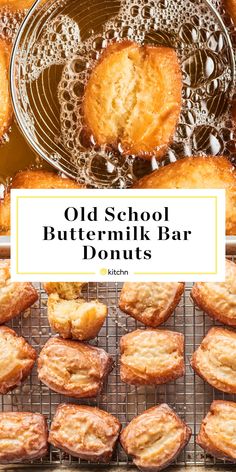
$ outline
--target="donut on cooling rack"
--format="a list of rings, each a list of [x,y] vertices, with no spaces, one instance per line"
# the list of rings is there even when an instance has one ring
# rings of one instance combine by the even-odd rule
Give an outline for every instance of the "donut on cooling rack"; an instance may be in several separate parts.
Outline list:
[[[228,393],[236,393],[236,332],[218,327],[212,327],[198,348],[193,355],[191,361],[191,365],[198,375],[201,377],[211,385],[219,390]]]
[[[120,375],[123,382],[134,385],[153,385],[164,384],[170,381],[178,378],[184,375],[185,368],[184,363],[184,336],[180,333],[164,330],[150,329],[144,330],[137,330],[129,333],[123,336],[120,341],[121,358],[120,363]]]
[[[59,406],[53,419],[49,436],[49,442],[55,446],[76,457],[97,462],[109,462],[112,456],[114,448],[118,438],[121,427],[121,425],[117,418],[106,412],[98,408],[85,405],[63,404]]]
[[[48,318],[50,326],[64,338],[73,338],[81,341],[93,339],[97,336],[108,314],[108,309],[106,305],[96,300],[90,301],[88,302],[82,299],[68,300],[61,299],[57,294],[50,294],[48,300]]]
[[[207,188],[226,189],[226,231],[227,235],[236,235],[236,174],[235,167],[224,157],[199,157],[190,157],[184,158],[161,168],[146,176],[134,183],[134,188],[141,189],[163,188],[178,189]]]
[[[210,410],[202,422],[200,431],[197,437],[197,443],[208,453],[220,459],[224,459],[234,461],[236,461],[236,443],[235,439],[236,431],[236,402],[216,400],[211,405]]]
[[[10,320],[15,317],[35,303],[38,299],[38,294],[34,286],[30,283],[23,283],[11,282],[10,275],[10,260],[0,260],[0,324],[6,323]]]
[[[19,385],[30,373],[35,363],[37,355],[35,349],[26,342],[23,337],[19,337],[16,332],[9,328],[4,326],[0,326],[0,393],[5,394]]]
[[[187,444],[191,436],[191,430],[167,404],[161,404],[147,410],[143,413],[132,420],[122,431],[120,437],[121,444],[127,454],[133,457],[134,464],[142,471],[152,472],[156,472],[168,466],[179,454]]]
[[[21,462],[21,461],[38,459],[44,456],[47,452],[48,446],[47,444],[48,432],[46,420],[42,414],[23,412],[0,412],[0,463]]]
[[[81,295],[82,288],[87,284],[83,282],[47,282],[43,284],[44,291],[45,290],[48,295],[53,294],[58,294],[58,295],[61,299],[70,300],[76,299],[80,297]]]
[[[98,145],[106,145],[117,148],[124,154],[133,154],[150,160],[153,156],[161,158],[165,153],[169,144],[173,137],[180,113],[181,105],[182,81],[180,66],[175,50],[167,47],[147,45],[141,46],[133,41],[125,41],[109,45],[103,53],[98,63],[93,70],[85,90],[83,106],[84,121],[88,131]]]
[[[53,172],[46,171],[42,170],[27,170],[25,171],[18,172],[5,192],[4,199],[0,201],[0,234],[9,234],[11,229],[10,220],[10,190],[13,189],[72,189],[81,188],[82,186],[75,181],[71,180],[72,179],[62,177]]]
[[[58,338],[50,338],[45,345],[40,353],[38,360],[38,375],[40,380],[51,389],[61,394],[76,398],[91,397],[97,396],[101,391],[105,380],[108,374],[112,370],[113,362],[111,356],[101,348],[94,347],[77,341],[65,340]]]
[[[191,291],[191,296],[198,307],[207,313],[210,317],[228,325],[236,327],[236,264],[226,259],[226,277],[224,282],[199,282],[195,283]]]
[[[129,282],[125,282],[122,288],[119,301],[119,308],[126,313],[147,326],[155,328],[166,321],[173,312],[181,299],[181,296],[184,290],[184,283],[138,282],[133,283]]]

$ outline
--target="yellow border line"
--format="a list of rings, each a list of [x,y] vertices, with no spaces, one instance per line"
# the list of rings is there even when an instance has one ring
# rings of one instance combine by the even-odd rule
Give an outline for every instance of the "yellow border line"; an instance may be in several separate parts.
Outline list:
[[[18,272],[18,274],[23,275],[45,275],[43,274],[48,275],[96,275],[96,272]]]
[[[134,275],[204,275],[202,274],[209,275],[214,275],[217,273],[215,272],[134,272]]]
[[[18,275],[96,275],[96,272],[19,272],[19,246],[18,235],[19,213],[19,200],[31,198],[32,199],[40,199],[57,198],[61,199],[70,198],[91,199],[98,198],[102,199],[113,198],[124,199],[131,198],[140,199],[160,198],[171,199],[175,198],[179,199],[183,199],[187,198],[192,199],[215,199],[215,232],[216,236],[215,243],[215,272],[134,272],[134,275],[203,275],[201,274],[209,275],[213,275],[217,274],[218,268],[218,224],[218,201],[216,196],[172,196],[119,196],[113,195],[107,196],[73,196],[69,195],[65,196],[28,196],[17,196],[16,199],[16,271]]]
[[[185,198],[194,199],[205,199],[218,198],[215,196],[173,196],[142,196],[118,196],[114,195],[100,196],[71,196],[67,195],[63,196],[54,196],[48,195],[50,196],[19,196],[15,198],[19,199],[29,199],[27,198],[36,199],[44,199],[55,198],[64,199],[66,198],[71,199],[76,198],[83,199],[87,198],[91,199],[98,198],[104,199],[111,198],[125,199],[126,198],[145,199],[156,198],[181,199]]]

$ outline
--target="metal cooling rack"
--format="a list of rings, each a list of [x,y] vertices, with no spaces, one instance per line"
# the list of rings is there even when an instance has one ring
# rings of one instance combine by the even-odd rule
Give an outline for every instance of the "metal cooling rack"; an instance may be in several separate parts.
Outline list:
[[[122,424],[126,425],[132,418],[157,403],[166,402],[189,424],[192,429],[193,434],[189,444],[178,458],[175,463],[182,466],[201,465],[217,465],[225,463],[206,454],[197,446],[195,440],[202,419],[207,412],[212,401],[216,398],[234,400],[234,397],[215,390],[194,374],[190,366],[190,358],[192,353],[197,347],[213,323],[211,319],[195,307],[190,298],[191,283],[187,285],[185,292],[177,309],[163,327],[182,332],[185,336],[186,376],[171,383],[157,387],[135,387],[127,385],[121,382],[119,374],[119,341],[121,336],[135,329],[141,325],[118,309],[119,294],[122,284],[110,283],[90,283],[83,296],[88,300],[96,298],[108,305],[109,309],[109,316],[98,337],[93,343],[103,348],[113,356],[115,362],[115,366],[101,395],[93,400],[79,402],[100,407],[118,417]],[[0,405],[1,411],[25,411],[40,412],[47,417],[49,426],[59,402],[78,402],[74,399],[55,393],[38,381],[36,366],[31,375],[22,386],[9,394],[1,396]],[[14,329],[39,351],[52,333],[49,327],[47,317],[47,296],[40,284],[36,284],[39,294],[39,301],[20,317],[13,320],[9,325]],[[48,455],[39,461],[33,461],[33,465],[55,465],[74,466],[87,463],[66,454],[51,446]],[[119,445],[112,459],[111,465],[129,465],[131,462]]]

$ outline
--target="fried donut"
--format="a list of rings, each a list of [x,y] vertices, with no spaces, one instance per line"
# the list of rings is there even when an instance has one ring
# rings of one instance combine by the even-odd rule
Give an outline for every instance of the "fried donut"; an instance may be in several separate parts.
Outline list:
[[[12,108],[10,95],[8,74],[11,49],[11,47],[6,40],[0,39],[0,142],[3,137],[4,133],[6,133],[12,121],[13,116],[13,112]]]
[[[232,18],[235,25],[236,25],[236,0],[223,0],[223,2],[227,11]]]
[[[171,315],[181,299],[181,296],[184,290],[184,284],[176,282],[171,283],[149,282],[138,282],[134,283],[130,282],[125,282],[122,288],[119,301],[119,308],[126,313],[147,326],[155,328],[166,321]]]
[[[196,442],[208,453],[217,458],[236,461],[236,444],[235,440],[236,434],[236,403],[229,401],[216,400],[211,405],[210,410],[202,422]]]
[[[38,295],[37,291],[31,283],[23,282],[11,282],[10,275],[10,260],[0,260],[0,324],[6,323],[10,320],[15,317],[35,303],[38,299]]]
[[[226,260],[226,277],[224,282],[199,282],[195,283],[191,291],[191,297],[199,308],[207,313],[212,318],[230,326],[236,327],[236,265],[233,261]]]
[[[73,338],[81,341],[93,339],[97,336],[106,318],[108,311],[108,307],[97,300],[87,302],[83,299],[71,300],[61,300],[57,294],[51,294],[48,299],[48,319],[51,327],[64,338]]]
[[[110,44],[103,53],[98,63],[93,70],[85,90],[83,106],[84,120],[89,131],[98,145],[106,145],[118,148],[124,154],[133,154],[149,159],[155,156],[159,158],[163,156],[174,134],[181,107],[182,80],[179,62],[175,50],[167,47],[147,45],[141,46],[131,41]]]
[[[147,410],[143,413],[132,420],[121,433],[120,438],[121,444],[127,454],[133,457],[133,462],[141,471],[148,472],[156,472],[168,466],[179,454],[187,444],[191,436],[191,430],[167,404],[161,404]]]
[[[121,363],[120,372],[121,380],[129,384],[136,385],[154,385],[163,384],[183,376],[185,371],[184,362],[184,336],[180,333],[164,330],[150,329],[144,330],[137,330],[129,333],[123,336],[120,341],[121,359]]]
[[[226,231],[227,235],[236,235],[236,172],[234,166],[224,157],[187,157],[163,167],[144,177],[134,184],[134,188],[141,189],[163,188],[166,189],[192,189],[204,188],[226,189]]]
[[[121,427],[121,425],[117,418],[106,412],[98,408],[85,405],[63,404],[59,406],[53,419],[49,436],[49,442],[55,446],[76,457],[97,462],[108,462],[112,455]]]
[[[34,365],[37,356],[35,349],[26,342],[23,337],[19,337],[13,330],[5,326],[0,326],[0,393],[5,394],[19,385],[30,373]]]
[[[32,6],[35,2],[35,0],[0,0],[0,8],[5,7],[6,7],[10,10],[15,11],[22,10],[26,10],[32,7]],[[40,4],[44,3],[48,0],[41,0],[41,2]]]
[[[38,413],[18,412],[0,412],[0,463],[6,463],[19,462],[27,460],[29,461],[43,457],[47,452],[48,447],[47,444],[48,431],[46,421],[43,415]]]
[[[236,393],[236,333],[232,331],[216,327],[212,327],[205,337],[198,348],[193,355],[191,361],[191,365],[197,374],[212,386],[226,393]]]
[[[63,340],[59,338],[50,338],[45,345],[40,353],[38,360],[38,377],[43,383],[53,390],[59,393],[76,398],[85,398],[94,397],[101,392],[104,382],[108,374],[112,370],[113,362],[111,356],[102,349],[95,347],[76,341]]]
[[[9,234],[10,232],[10,190],[13,189],[75,189],[83,187],[75,181],[68,178],[64,178],[53,172],[41,170],[25,170],[17,173],[13,179],[11,185],[6,191],[4,197],[2,201],[0,199],[0,233]]]
[[[79,282],[47,282],[42,285],[44,289],[48,295],[53,294],[58,294],[59,297],[66,300],[72,300],[77,298],[80,297],[82,289],[86,284],[87,283]]]

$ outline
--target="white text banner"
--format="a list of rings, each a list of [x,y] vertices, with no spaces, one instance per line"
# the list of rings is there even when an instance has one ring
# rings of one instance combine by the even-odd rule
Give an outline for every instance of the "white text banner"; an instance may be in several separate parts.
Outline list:
[[[225,237],[225,192],[220,190],[90,190],[11,190],[12,254],[12,279],[16,281],[149,281],[224,281]]]

